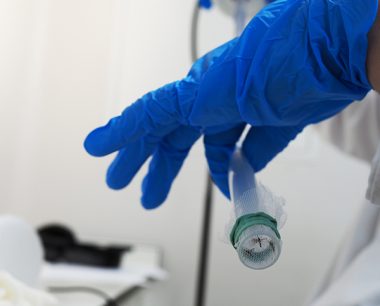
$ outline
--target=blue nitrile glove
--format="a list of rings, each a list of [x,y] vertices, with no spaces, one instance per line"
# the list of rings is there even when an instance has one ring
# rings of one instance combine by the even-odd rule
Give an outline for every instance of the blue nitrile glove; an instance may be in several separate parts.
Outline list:
[[[354,100],[361,100],[371,88],[366,75],[367,34],[376,16],[377,0],[278,0],[263,9],[249,24],[240,38],[234,40],[210,52],[195,63],[187,77],[147,94],[125,110],[122,115],[114,118],[105,126],[92,131],[85,141],[85,149],[94,156],[102,156],[119,151],[107,174],[107,183],[111,188],[118,189],[127,186],[141,166],[153,154],[148,173],[144,180],[142,202],[145,208],[155,208],[163,202],[190,149],[196,140],[203,134],[207,159],[212,177],[224,194],[228,196],[227,172],[231,153],[246,123],[252,126],[243,144],[243,151],[256,171],[261,169],[293,139],[307,125],[321,121],[338,113]]]

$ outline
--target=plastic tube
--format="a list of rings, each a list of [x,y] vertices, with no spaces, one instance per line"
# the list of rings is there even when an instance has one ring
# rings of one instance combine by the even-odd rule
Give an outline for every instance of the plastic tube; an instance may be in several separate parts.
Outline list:
[[[261,184],[256,181],[255,174],[252,168],[239,149],[238,149],[233,155],[230,166],[229,183],[234,211],[234,225],[230,234],[230,240],[237,252],[242,263],[248,267],[254,269],[264,269],[273,265],[278,259],[281,253],[282,243],[279,230],[284,224],[286,220],[286,215],[283,208],[284,204],[284,200],[276,196]]]

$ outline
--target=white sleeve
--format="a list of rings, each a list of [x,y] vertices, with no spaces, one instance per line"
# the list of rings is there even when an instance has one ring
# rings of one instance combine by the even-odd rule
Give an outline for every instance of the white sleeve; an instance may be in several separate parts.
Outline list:
[[[341,250],[336,262],[331,266],[331,270],[335,270],[321,287],[322,287],[309,305],[312,306],[350,306],[354,305],[361,306],[373,306],[380,305],[380,262],[379,258],[380,250],[380,208],[369,203],[363,206],[363,210],[359,217],[348,238],[347,242]],[[368,230],[367,222],[372,224]]]
[[[380,95],[374,91],[371,91],[364,100],[352,104],[342,112],[336,116],[316,126],[322,137],[343,151],[360,159],[370,162],[374,156],[380,140]]]
[[[373,306],[380,305],[380,262],[379,258],[380,250],[380,207],[367,202],[362,207],[356,221],[348,233],[345,241],[331,266],[325,278],[316,291],[311,300],[307,305],[312,306]],[[367,197],[373,203],[380,202],[380,179],[380,146],[378,150],[380,135],[380,95],[372,91],[363,101],[355,103],[333,118],[317,126],[320,133],[324,138],[344,152],[369,162],[374,158]]]

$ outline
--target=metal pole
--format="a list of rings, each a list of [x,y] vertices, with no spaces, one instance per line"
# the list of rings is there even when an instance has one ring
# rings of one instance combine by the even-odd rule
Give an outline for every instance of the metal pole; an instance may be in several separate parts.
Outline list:
[[[200,253],[199,253],[196,289],[195,295],[194,306],[206,306],[207,290],[208,269],[209,257],[210,233],[211,229],[212,213],[213,191],[213,183],[210,176],[207,174],[207,180],[206,191],[204,201],[204,209],[201,233]],[[198,31],[200,7],[198,0],[196,0],[192,19],[191,32],[191,51],[192,61],[195,62],[198,58]]]

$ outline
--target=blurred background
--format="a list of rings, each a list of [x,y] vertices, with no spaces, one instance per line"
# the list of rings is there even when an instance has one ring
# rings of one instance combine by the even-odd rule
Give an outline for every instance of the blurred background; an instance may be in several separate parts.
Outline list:
[[[73,228],[79,237],[107,237],[112,240],[157,246],[162,251],[162,266],[168,273],[168,278],[147,289],[155,306],[187,306],[194,305],[207,169],[200,142],[194,147],[165,204],[156,211],[144,211],[139,203],[140,189],[144,169],[127,189],[117,192],[107,189],[104,176],[111,158],[96,159],[87,155],[83,148],[83,140],[89,131],[105,122],[144,93],[185,75],[191,63],[190,48],[190,29],[193,0],[0,0],[0,170],[0,213],[16,215],[35,226],[53,222],[63,223]],[[302,305],[318,283],[337,249],[347,227],[353,219],[364,196],[369,169],[367,165],[344,155],[320,139],[313,129],[309,129],[259,175],[260,180],[287,201],[288,222],[282,232],[284,247],[279,262],[272,268],[262,271],[252,271],[241,265],[233,248],[223,241],[224,228],[231,211],[230,203],[216,190],[213,205],[209,275],[207,283],[207,306],[254,305]],[[217,9],[201,12],[199,30],[199,48],[202,53],[235,36],[233,21]]]

